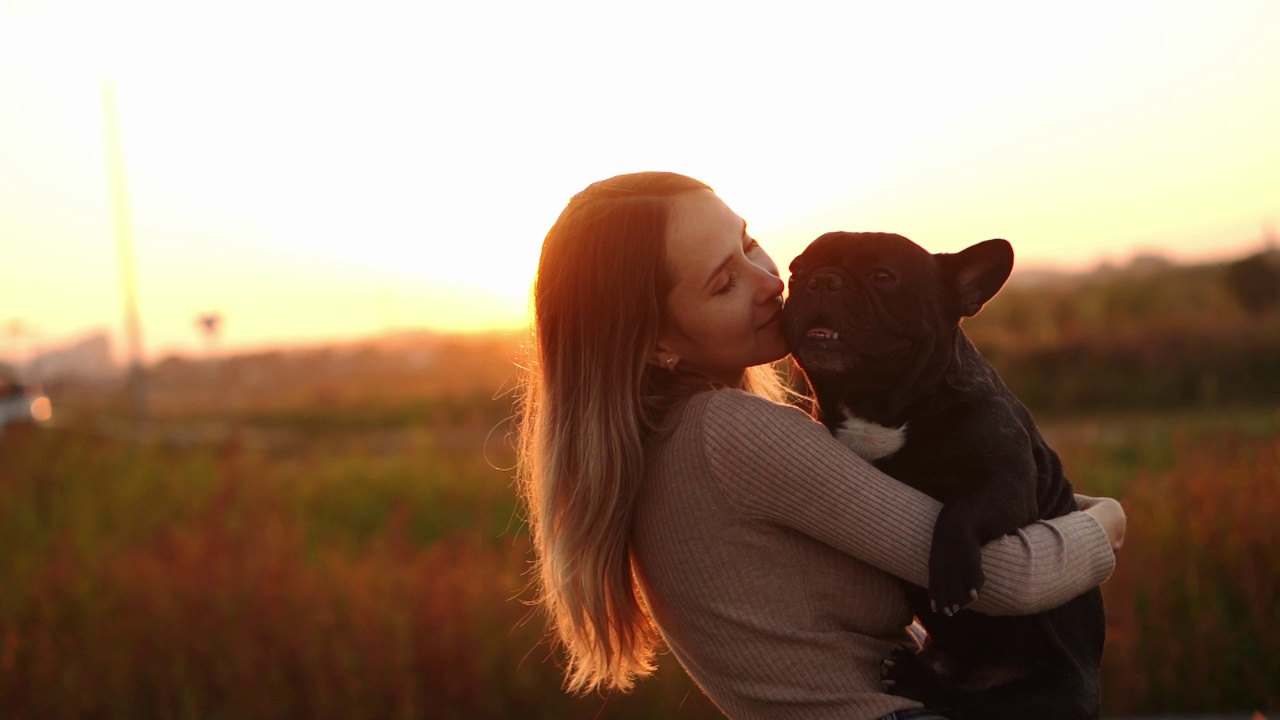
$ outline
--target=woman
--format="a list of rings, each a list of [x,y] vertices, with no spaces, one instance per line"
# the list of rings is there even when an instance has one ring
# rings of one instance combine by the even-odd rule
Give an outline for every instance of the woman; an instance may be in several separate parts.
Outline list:
[[[573,197],[545,238],[534,291],[536,358],[527,372],[521,442],[520,487],[533,534],[540,602],[568,655],[567,686],[572,691],[628,687],[652,671],[657,644],[664,641],[695,681],[728,716],[736,718],[940,718],[881,688],[881,664],[895,645],[912,643],[901,579],[925,585],[931,532],[940,506],[936,501],[880,473],[837,443],[823,427],[789,404],[770,364],[787,354],[778,326],[783,286],[776,267],[738,217],[702,183],[672,173],[636,173],[597,182]],[[971,608],[993,614],[1027,614],[1060,604],[1107,578],[1124,531],[1123,513],[1112,500],[1089,501],[1088,510],[1034,525],[984,546],[985,587]]]

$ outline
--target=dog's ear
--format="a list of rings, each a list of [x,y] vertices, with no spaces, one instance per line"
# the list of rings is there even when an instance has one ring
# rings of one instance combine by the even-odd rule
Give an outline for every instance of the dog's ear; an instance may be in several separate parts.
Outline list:
[[[962,317],[970,317],[976,314],[1002,287],[1010,275],[1013,267],[1014,256],[1011,244],[1002,239],[992,239],[974,245],[958,253],[937,255],[944,282],[951,288],[957,301],[957,309]]]

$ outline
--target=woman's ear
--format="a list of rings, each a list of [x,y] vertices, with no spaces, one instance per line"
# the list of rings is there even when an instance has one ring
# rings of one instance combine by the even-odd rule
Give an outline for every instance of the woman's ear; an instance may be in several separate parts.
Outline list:
[[[650,356],[649,360],[650,364],[667,369],[673,373],[680,360],[679,355],[672,349],[668,343],[659,340]]]

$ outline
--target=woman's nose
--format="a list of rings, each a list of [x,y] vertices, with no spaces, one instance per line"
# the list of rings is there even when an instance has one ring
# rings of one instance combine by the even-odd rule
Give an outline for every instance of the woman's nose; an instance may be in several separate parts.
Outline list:
[[[761,267],[760,278],[757,300],[762,303],[771,301],[782,294],[785,284],[777,274],[776,272],[772,272],[767,268]]]

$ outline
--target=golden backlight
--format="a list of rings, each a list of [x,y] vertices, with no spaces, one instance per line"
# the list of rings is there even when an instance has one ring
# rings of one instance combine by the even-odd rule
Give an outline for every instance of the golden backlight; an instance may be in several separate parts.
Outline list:
[[[51,403],[47,397],[41,396],[33,399],[29,406],[31,417],[38,423],[46,423],[52,420],[53,413]]]
[[[594,179],[640,169],[676,169],[708,182],[742,215],[782,267],[821,231],[896,230],[940,252],[998,235],[1014,242],[1020,265],[1082,266],[1154,248],[1183,259],[1246,251],[1279,215],[1280,48],[1274,41],[1280,6],[1271,2],[1074,4],[1002,3],[905,9],[745,8],[736,3],[635,5],[407,3],[329,10],[302,3],[228,3],[194,11],[157,3],[0,2],[0,320],[20,318],[50,343],[96,327],[119,329],[123,312],[108,204],[100,87],[109,80],[116,88],[137,266],[138,297],[148,354],[200,348],[193,318],[213,310],[224,315],[226,347],[314,341],[420,326],[455,332],[517,327],[527,321],[527,296],[542,237],[570,195]]]

